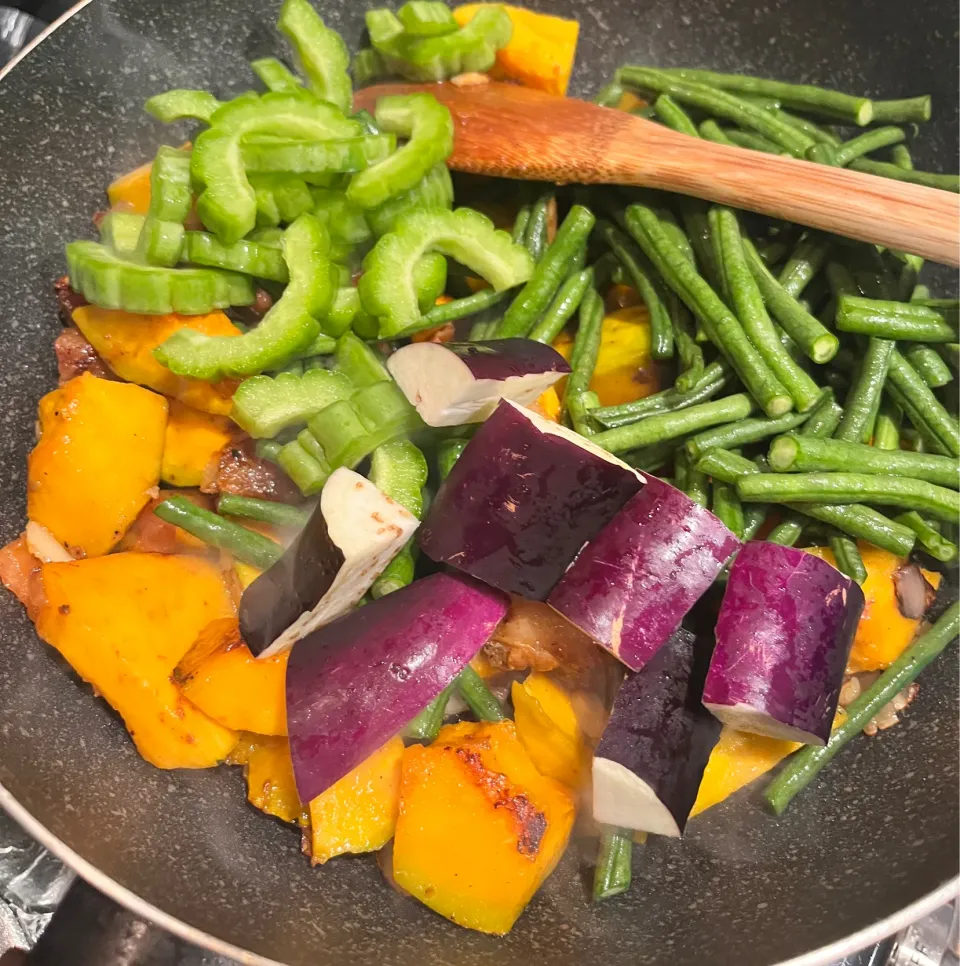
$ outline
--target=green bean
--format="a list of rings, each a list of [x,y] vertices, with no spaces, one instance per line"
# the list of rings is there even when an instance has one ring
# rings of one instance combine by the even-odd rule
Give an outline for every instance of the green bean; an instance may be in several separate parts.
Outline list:
[[[557,292],[546,312],[530,333],[528,338],[546,344],[551,344],[556,338],[579,307],[585,294],[594,282],[594,268],[588,267],[568,276]]]
[[[939,438],[926,415],[894,385],[888,381],[885,391],[893,402],[900,408],[913,428],[901,428],[901,444],[906,448],[921,452],[929,452],[939,455],[950,455],[949,450]]]
[[[679,223],[671,210],[661,207],[657,212],[663,232],[674,245],[680,249],[690,264],[696,267],[696,256],[692,245],[684,229]]]
[[[701,201],[690,198],[682,198],[680,203],[682,220],[695,255],[695,265],[708,282],[718,288],[720,281],[718,267],[714,257],[706,205]]]
[[[784,546],[795,546],[801,536],[806,525],[805,519],[798,514],[790,513],[771,530],[765,539],[769,542]]]
[[[856,377],[846,397],[843,417],[835,435],[837,439],[853,443],[869,441],[873,428],[872,424],[875,419],[895,344],[887,339],[870,338]]]
[[[631,241],[609,222],[602,222],[599,227],[598,233],[617,258],[647,307],[650,322],[651,356],[658,360],[671,359],[674,354],[673,328],[670,317],[656,282],[653,268]]]
[[[448,686],[415,717],[410,722],[404,730],[404,736],[416,740],[431,742],[435,740],[443,723],[447,705],[456,685],[453,683]]]
[[[914,302],[921,302],[929,297],[929,289],[926,285],[920,284],[916,284],[913,289],[910,295],[909,301]]]
[[[713,205],[707,210],[707,219],[710,235],[710,241],[718,282],[717,293],[728,306],[731,302],[727,272],[721,240],[720,222],[721,206]]]
[[[857,583],[862,585],[866,579],[867,573],[856,541],[843,534],[832,534],[828,541],[835,560],[835,565],[839,571],[849,577]]]
[[[494,338],[495,331],[499,322],[498,318],[488,319],[481,318],[474,322],[469,330],[468,341],[473,342],[486,341]]]
[[[835,401],[831,390],[825,390],[822,401],[812,412],[807,421],[800,430],[800,435],[818,438],[826,438],[832,436],[842,420],[844,410]]]
[[[834,297],[838,300],[845,295],[857,295],[859,291],[856,281],[846,265],[832,260],[826,267],[826,276]]]
[[[743,529],[740,538],[745,542],[755,539],[758,532],[765,523],[769,515],[768,508],[762,504],[743,504],[743,510],[744,520]]]
[[[892,387],[900,393],[913,412],[924,421],[935,439],[954,457],[960,456],[960,427],[955,419],[936,398],[931,390],[898,350],[894,349],[891,355],[888,379]]]
[[[938,351],[947,363],[956,371],[960,371],[960,344],[956,343],[950,343],[938,346]]]
[[[638,422],[599,433],[591,439],[594,443],[613,453],[619,453],[642,448],[670,439],[674,439],[717,424],[733,422],[750,415],[755,409],[755,404],[749,395],[740,393],[678,411],[650,416]]]
[[[825,747],[807,746],[795,755],[781,772],[765,789],[764,796],[776,814],[782,814],[796,795],[803,790],[850,740],[859,734],[872,718],[898,694],[913,682],[926,666],[942,653],[960,632],[960,602],[954,602],[932,627],[917,638],[911,646],[865,691],[847,707],[845,720],[835,729]]]
[[[833,358],[839,347],[839,340],[807,311],[783,287],[764,264],[749,238],[743,236],[743,248],[747,262],[768,308],[786,332],[813,362],[824,363]]]
[[[632,876],[632,856],[633,840],[631,831],[608,827],[604,827],[601,832],[593,884],[593,901],[599,901],[625,892],[630,888]]]
[[[773,114],[782,122],[804,133],[813,141],[828,144],[835,147],[841,145],[841,140],[832,132],[812,121],[798,116],[781,109],[770,109]]]
[[[437,454],[438,469],[441,481],[445,480],[468,444],[469,440],[460,438],[445,439],[438,445]]]
[[[799,298],[805,288],[824,265],[833,244],[829,237],[816,232],[811,232],[804,235],[797,244],[786,263],[780,272],[777,280],[786,293],[795,298]]]
[[[960,549],[957,544],[943,536],[937,528],[915,511],[908,511],[896,517],[896,522],[908,527],[917,535],[917,539],[926,552],[938,560],[947,564],[956,562],[960,553]]]
[[[517,212],[511,234],[512,240],[518,244],[522,244],[531,217],[532,211],[530,205],[524,205]]]
[[[745,525],[743,506],[734,487],[726,483],[714,481],[712,488],[712,497],[711,512],[736,536],[742,539]]]
[[[903,414],[899,407],[889,399],[889,396],[885,393],[882,399],[875,423],[872,444],[874,448],[883,451],[897,451],[900,447],[900,432]]]
[[[672,325],[677,355],[679,359],[680,369],[675,380],[675,387],[680,392],[688,392],[703,380],[705,369],[703,350],[696,340],[696,333],[691,314],[675,291],[667,290],[665,300]]]
[[[950,324],[956,328],[960,326],[960,300],[953,298],[932,298],[919,296],[910,298],[911,304],[933,309],[941,313]]]
[[[548,307],[554,295],[567,275],[570,263],[587,238],[595,222],[593,214],[582,206],[574,204],[560,227],[554,240],[547,249],[530,279],[508,308],[496,329],[496,338],[524,337],[534,327]]]
[[[856,442],[848,442],[837,439],[818,439],[789,433],[774,440],[770,447],[768,458],[771,468],[779,473],[792,472],[830,471],[902,476],[909,479],[917,479],[954,489],[960,489],[960,466],[954,458],[932,454],[920,454],[897,450],[882,450]]]
[[[859,500],[927,512],[941,519],[954,522],[960,517],[960,493],[922,480],[846,472],[837,473],[764,474],[739,478],[737,485],[741,499],[757,502],[837,504],[846,504]]]
[[[905,352],[905,357],[928,386],[932,389],[943,387],[953,380],[953,375],[949,367],[936,350],[932,346],[920,344],[912,347]]]
[[[309,511],[283,503],[253,498],[223,492],[218,498],[217,509],[220,514],[254,520],[275,525],[300,529],[306,524],[310,516]]]
[[[694,388],[686,392],[671,388],[632,402],[609,407],[603,407],[592,412],[593,418],[611,430],[653,415],[679,411],[709,400],[731,384],[734,377],[727,364],[714,362],[704,370],[704,375]]]
[[[624,94],[624,89],[616,80],[612,80],[601,89],[594,98],[593,102],[598,105],[609,108],[618,108]]]
[[[891,123],[924,122],[929,121],[931,116],[931,95],[923,95],[911,98],[895,100],[873,100],[873,123]]]
[[[655,101],[653,106],[656,117],[666,126],[676,131],[696,137],[698,136],[697,128],[687,113],[667,94],[661,94]]]
[[[551,190],[542,194],[537,200],[532,209],[530,217],[524,233],[524,244],[537,262],[541,259],[547,246],[548,225],[551,202],[555,205],[555,195]]]
[[[460,673],[455,680],[457,689],[471,710],[480,720],[492,722],[503,721],[506,717],[502,705],[473,667],[468,663]]]
[[[484,289],[471,295],[435,306],[423,315],[415,330],[413,327],[403,334],[412,334],[416,331],[432,328],[473,315],[493,307],[503,301],[509,296],[509,292],[495,292],[491,289]]]
[[[805,502],[791,507],[796,512],[830,525],[852,536],[869,542],[898,556],[906,556],[912,548],[915,541],[915,535],[910,529],[895,522],[869,507],[854,503],[839,506]],[[754,462],[727,450],[713,449],[697,461],[696,468],[723,482],[739,485],[748,479],[771,479],[769,475],[763,474]],[[781,502],[762,499],[753,501],[738,489],[739,495],[749,502]]]
[[[860,126],[865,126],[875,119],[875,105],[867,98],[850,95],[806,84],[795,84],[737,74],[730,74],[684,68],[666,71],[687,79],[739,94],[771,98],[787,106],[809,113],[823,115]]]
[[[686,448],[691,460],[695,461],[706,452],[713,449],[733,449],[761,441],[781,433],[786,433],[802,424],[807,418],[806,414],[789,413],[775,419],[761,418],[743,419],[735,423],[719,426],[693,436],[686,443]]]
[[[958,329],[949,323],[940,312],[918,303],[875,300],[847,294],[840,296],[836,318],[836,326],[841,331],[880,337],[885,339],[945,343],[957,341]]]
[[[927,172],[901,168],[894,164],[876,161],[862,157],[852,161],[849,166],[854,170],[879,176],[954,192],[960,191],[960,176],[953,174],[946,174]]]
[[[671,439],[624,454],[623,458],[630,466],[645,472],[653,472],[661,468],[674,459],[679,447],[682,446],[682,439]]]
[[[903,141],[906,135],[900,127],[883,127],[868,131],[854,138],[843,142],[839,147],[833,148],[821,143],[808,150],[807,156],[809,160],[823,161],[834,166],[844,167],[857,158]]]
[[[674,462],[674,476],[675,480],[674,485],[679,489],[686,492],[690,468],[690,462],[683,450],[679,450],[676,455]]]
[[[913,163],[911,153],[905,144],[898,144],[893,146],[891,153],[891,162],[902,169],[909,170],[913,170]]]
[[[176,495],[170,497],[155,507],[154,512],[159,518],[180,528],[206,543],[229,552],[237,559],[261,570],[267,570],[279,559],[283,552],[282,547],[268,537],[239,525],[217,514],[197,506],[183,496]]]
[[[822,396],[822,390],[794,359],[780,341],[777,331],[768,315],[758,286],[747,264],[744,254],[741,235],[736,214],[728,208],[719,208],[717,219],[721,259],[728,285],[731,303],[748,337],[771,370],[789,392],[798,410],[805,412],[815,406]]]
[[[771,268],[784,259],[788,251],[788,247],[781,241],[772,241],[768,239],[756,239],[754,244],[764,264]]]
[[[737,146],[751,150],[778,155],[791,153],[782,149],[780,145],[756,133],[733,128],[724,132],[728,141]]]
[[[704,507],[709,507],[709,487],[707,475],[693,467],[685,450],[681,449],[676,455],[675,470],[677,477],[677,487],[685,492],[688,497],[696,503]]]
[[[670,244],[660,229],[657,215],[650,209],[641,205],[630,205],[626,211],[627,228],[669,285],[701,320],[713,342],[726,355],[748,390],[769,416],[779,416],[793,407],[792,399],[749,340],[739,322],[709,285],[686,260],[680,251]]]
[[[258,457],[273,463],[277,464],[280,451],[283,447],[283,444],[276,440],[270,439],[261,439],[256,442],[255,452]]]
[[[621,84],[643,91],[650,91],[660,94],[668,94],[680,103],[692,105],[712,115],[731,121],[740,127],[758,132],[800,158],[812,142],[805,134],[785,124],[765,109],[726,92],[664,71],[641,67],[623,67],[618,70],[617,77]]]
[[[711,118],[701,122],[697,129],[700,137],[711,142],[722,144],[729,146],[734,146],[734,143],[715,120]]]
[[[570,404],[587,392],[595,369],[601,341],[604,316],[604,302],[594,288],[589,288],[585,293],[579,307],[579,323],[571,355],[571,373],[567,376],[563,399],[563,411],[571,413],[574,419],[574,425],[578,432],[583,431],[583,422],[581,414],[573,411],[576,407]]]

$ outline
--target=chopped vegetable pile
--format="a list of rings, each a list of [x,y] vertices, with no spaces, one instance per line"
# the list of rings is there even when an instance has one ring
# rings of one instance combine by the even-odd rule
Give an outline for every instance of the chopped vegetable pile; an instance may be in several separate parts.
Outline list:
[[[500,935],[509,931],[560,858],[576,826],[599,840],[592,897],[599,901],[630,888],[632,851],[648,836],[680,837],[689,822],[789,758],[763,794],[778,816],[854,736],[893,725],[917,692],[916,676],[958,636],[960,606],[935,601],[943,572],[956,568],[960,488],[960,426],[956,417],[960,302],[932,296],[918,280],[922,259],[686,197],[645,190],[452,181],[446,162],[456,137],[451,113],[428,92],[381,95],[372,113],[353,110],[353,88],[383,78],[471,85],[506,79],[564,97],[575,59],[578,23],[510,6],[415,1],[366,13],[369,44],[353,58],[307,0],[284,0],[279,23],[300,73],[271,57],[250,64],[265,89],[222,101],[208,91],[159,92],[145,108],[162,122],[196,121],[192,145],[160,147],[153,161],[113,181],[96,240],[71,241],[57,294],[66,330],[56,341],[62,384],[39,401],[39,441],[30,455],[26,532],[0,551],[0,579],[24,603],[40,634],[121,715],[142,757],[162,769],[243,766],[251,805],[300,829],[312,863],[375,850],[393,886],[460,926]],[[958,176],[915,171],[906,141],[932,111],[928,96],[882,102],[816,87],[700,70],[625,66],[595,99],[697,137],[957,192]]]

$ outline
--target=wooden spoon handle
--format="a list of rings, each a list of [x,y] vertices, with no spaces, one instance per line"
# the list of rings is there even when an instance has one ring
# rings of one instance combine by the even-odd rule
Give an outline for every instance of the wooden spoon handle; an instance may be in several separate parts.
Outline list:
[[[453,85],[388,85],[361,90],[356,96],[357,106],[372,109],[379,95],[427,90],[452,110],[456,134],[450,167],[467,172],[530,180],[637,185],[668,190],[766,214],[849,237],[913,253],[949,265],[960,265],[960,195],[940,190],[780,156],[716,144],[679,133],[630,114],[513,85],[493,83],[461,89]]]

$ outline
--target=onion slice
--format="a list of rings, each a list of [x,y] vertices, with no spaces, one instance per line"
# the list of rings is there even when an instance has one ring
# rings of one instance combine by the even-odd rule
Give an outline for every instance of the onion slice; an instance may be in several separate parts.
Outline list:
[[[74,559],[58,540],[52,535],[48,529],[34,521],[28,521],[25,530],[25,536],[28,550],[35,557],[43,563],[72,562]]]

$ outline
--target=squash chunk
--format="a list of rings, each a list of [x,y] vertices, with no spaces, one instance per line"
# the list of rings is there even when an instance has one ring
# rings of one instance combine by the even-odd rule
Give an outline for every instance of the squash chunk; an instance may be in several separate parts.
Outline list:
[[[428,747],[413,745],[404,751],[400,807],[394,843],[393,872],[397,884],[435,911],[462,926],[497,935],[506,934],[560,858],[571,831],[575,813],[574,794],[558,782],[538,773],[519,740],[513,721],[494,723],[460,723],[443,727],[436,741]]]
[[[290,823],[300,822],[305,812],[297,794],[288,740],[284,737],[271,737],[255,734],[243,734],[226,763],[244,766],[247,785],[247,798],[252,805],[269,815]]]
[[[312,864],[322,864],[340,854],[376,851],[386,845],[394,835],[399,807],[401,771],[404,748],[402,738],[394,737],[354,769],[309,804]]]
[[[897,570],[905,564],[906,560],[862,541],[859,546],[867,577],[862,586],[865,602],[849,657],[847,673],[882,670],[890,666],[911,643],[916,634],[921,620],[907,618],[902,615],[898,606],[894,576]],[[813,547],[805,549],[835,566],[833,554],[828,547]],[[941,575],[935,572],[922,571],[924,577],[935,589],[939,587]]]
[[[204,471],[208,465],[218,459],[221,451],[233,439],[234,425],[227,417],[215,415],[195,409],[173,399],[170,403],[161,470],[161,479],[172,486],[181,487],[199,487],[203,481]]]
[[[46,601],[37,620],[37,631],[121,715],[142,757],[159,768],[199,768],[213,766],[226,757],[237,740],[237,733],[215,722],[186,699],[172,681],[172,671],[201,631],[215,618],[233,616],[233,606],[217,566],[198,557],[131,553],[118,553],[98,558],[43,565],[42,578]]]
[[[151,181],[152,162],[147,162],[114,180],[108,187],[107,192],[111,206],[132,213],[144,215],[148,214],[151,196]]]
[[[496,62],[490,73],[496,79],[514,80],[525,86],[562,96],[566,94],[576,54],[579,25],[577,21],[539,13],[520,7],[503,5],[513,25],[513,32],[510,42],[498,52]],[[467,23],[484,4],[467,4],[454,9],[454,16],[461,26]]]
[[[153,350],[179,329],[189,328],[208,335],[239,336],[241,331],[220,311],[198,316],[162,315],[142,315],[88,305],[75,309],[72,314],[73,321],[109,367],[124,380],[147,387],[202,411],[223,415],[229,414],[232,406],[233,383],[228,382],[214,385],[199,380],[178,377],[154,358]]]
[[[513,682],[512,689],[517,734],[526,751],[541,774],[551,777],[570,787],[576,787],[582,778],[587,761],[587,750],[571,697],[546,674],[533,672],[522,682]]]
[[[253,732],[260,735],[286,735],[285,680],[288,652],[260,660],[255,658],[241,637],[238,622],[234,617],[216,619],[202,629],[194,644],[177,665],[175,675],[183,694],[200,709],[224,726],[236,730]]]
[[[615,309],[604,318],[597,362],[589,389],[597,393],[601,406],[613,406],[641,399],[659,390],[660,386],[659,366],[652,360],[648,312],[645,307],[641,305]],[[573,346],[573,336],[563,331],[553,343],[555,349],[569,361]]]
[[[118,543],[147,502],[158,483],[167,415],[167,402],[162,396],[133,385],[99,379],[85,372],[42,398],[39,405],[40,439],[28,458],[28,518],[44,526],[73,556],[97,556],[107,553]]]

